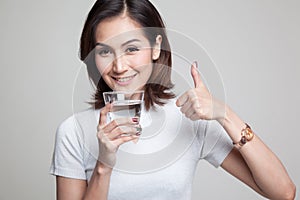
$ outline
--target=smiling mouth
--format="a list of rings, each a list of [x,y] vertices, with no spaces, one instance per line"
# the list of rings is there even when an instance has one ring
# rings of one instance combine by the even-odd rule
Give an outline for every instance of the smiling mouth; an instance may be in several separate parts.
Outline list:
[[[112,77],[113,79],[121,83],[130,81],[132,79],[137,75],[135,73],[135,75],[124,77]]]

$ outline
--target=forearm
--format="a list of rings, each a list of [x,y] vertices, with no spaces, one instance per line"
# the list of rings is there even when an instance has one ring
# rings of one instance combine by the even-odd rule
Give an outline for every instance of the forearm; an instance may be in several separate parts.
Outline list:
[[[251,172],[252,176],[254,180],[257,185],[261,190],[267,196],[272,199],[291,199],[293,195],[288,194],[292,194],[295,187],[288,175],[284,167],[280,161],[276,156],[260,139],[256,134],[253,139],[242,147],[240,150],[241,154],[248,166]],[[219,121],[234,142],[238,142],[241,138],[241,130],[245,127],[245,123],[228,107],[226,107],[226,113],[225,118]]]
[[[90,181],[89,181],[88,185],[84,198],[84,200],[95,200],[93,199],[102,200],[107,200],[107,197],[109,189],[110,179],[112,171],[112,169],[102,164],[99,161],[97,162]]]

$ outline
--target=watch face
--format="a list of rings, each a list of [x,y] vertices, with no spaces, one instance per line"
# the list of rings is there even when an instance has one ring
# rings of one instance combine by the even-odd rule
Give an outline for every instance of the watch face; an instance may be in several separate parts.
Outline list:
[[[252,139],[254,135],[251,129],[250,128],[246,128],[245,131],[245,135],[244,136],[246,137],[247,141],[253,140]]]

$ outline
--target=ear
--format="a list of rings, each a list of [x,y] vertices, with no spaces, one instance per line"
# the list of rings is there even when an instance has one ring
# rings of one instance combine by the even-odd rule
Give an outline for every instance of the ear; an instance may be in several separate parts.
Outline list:
[[[155,43],[152,49],[152,58],[153,60],[157,60],[159,58],[161,50],[162,37],[161,35],[157,35]]]

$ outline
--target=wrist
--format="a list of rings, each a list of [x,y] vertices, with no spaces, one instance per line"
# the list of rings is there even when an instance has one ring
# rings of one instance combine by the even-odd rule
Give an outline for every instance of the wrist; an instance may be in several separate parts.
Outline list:
[[[239,118],[236,114],[229,106],[225,105],[224,108],[224,113],[223,117],[217,120],[223,127],[229,135],[233,142],[235,142],[240,141],[241,137],[241,129],[242,131],[245,127],[245,122]]]
[[[213,111],[214,112],[213,115],[212,119],[213,119],[217,121],[222,125],[223,124],[225,119],[227,118],[227,114],[229,107],[223,102],[215,99],[214,101],[213,108],[214,106]]]
[[[97,174],[100,175],[110,175],[112,172],[112,168],[106,165],[99,161],[97,161],[95,169]]]
[[[254,137],[254,134],[250,126],[246,123],[245,124],[245,128],[241,130],[241,137],[240,141],[236,142],[233,141],[233,145],[238,149],[242,148],[246,143],[251,141]]]
[[[225,124],[230,124],[232,122],[231,117],[232,114],[231,113],[232,111],[228,105],[224,104],[223,103],[222,109],[222,113],[220,113],[218,118],[216,119],[224,128]]]

